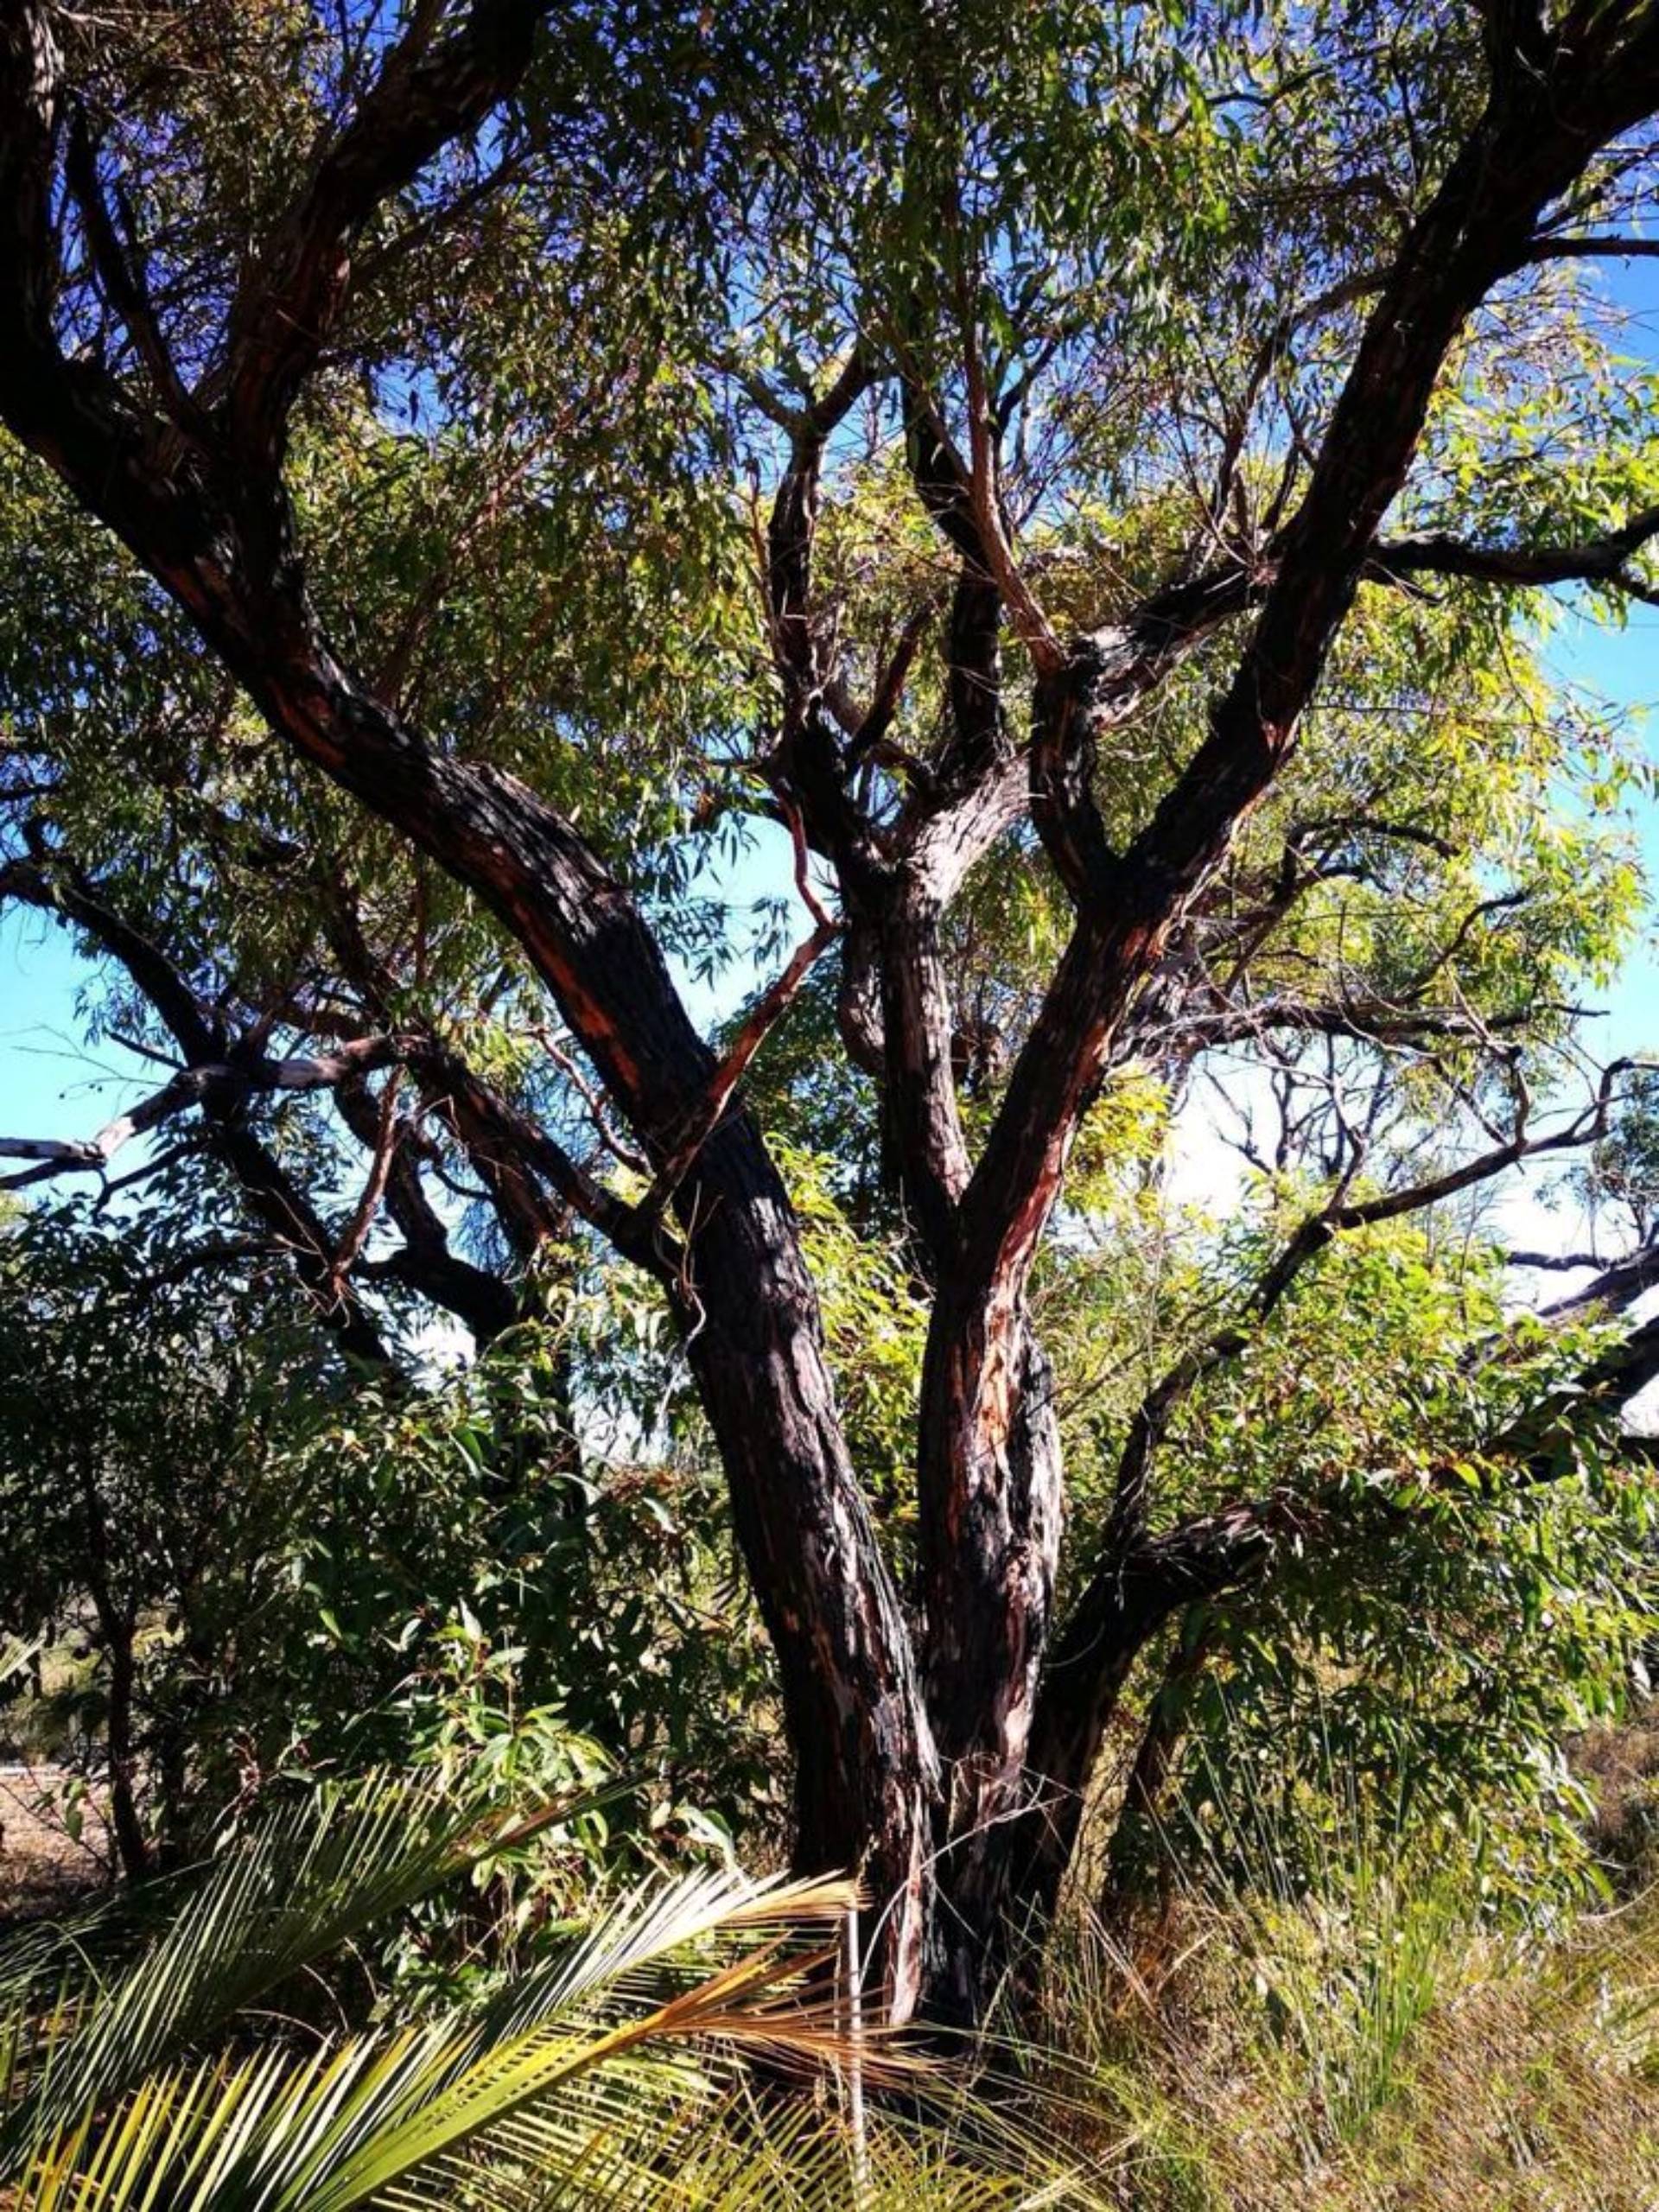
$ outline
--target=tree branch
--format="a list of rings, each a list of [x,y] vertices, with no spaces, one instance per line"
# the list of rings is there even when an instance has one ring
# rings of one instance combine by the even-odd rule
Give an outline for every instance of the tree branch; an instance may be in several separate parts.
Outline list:
[[[67,1173],[103,1172],[110,1160],[130,1140],[196,1105],[210,1103],[223,1105],[256,1094],[325,1089],[407,1058],[408,1045],[396,1038],[377,1037],[343,1046],[330,1053],[279,1060],[257,1059],[210,1063],[181,1070],[166,1085],[84,1141],[0,1139],[0,1157],[34,1160],[41,1165],[18,1177],[0,1181],[0,1189]]]
[[[1540,1318],[1552,1323],[1600,1313],[1621,1313],[1659,1283],[1659,1243],[1651,1243],[1601,1269],[1592,1282],[1541,1309]],[[1519,1266],[1549,1264],[1541,1255],[1511,1252],[1507,1256],[1510,1264]],[[1599,1264],[1575,1255],[1567,1265]]]
[[[1570,187],[1594,151],[1659,103],[1659,15],[1645,14],[1627,37],[1610,29],[1556,49],[1541,79],[1519,79],[1487,108],[1405,240],[1359,343],[1299,512],[1282,534],[1257,623],[1230,684],[1213,707],[1209,733],[1121,861],[1089,849],[1077,873],[1090,896],[1045,1007],[1018,1059],[999,1116],[963,1203],[963,1243],[986,1303],[1023,1279],[1058,1191],[1071,1135],[1102,1076],[1127,1011],[1162,954],[1170,932],[1291,752],[1300,718],[1372,556],[1379,522],[1405,481],[1446,353],[1471,312],[1520,257],[1542,211]],[[1076,718],[1085,725],[1099,679],[1087,659],[1077,665]]]
[[[275,229],[241,279],[228,319],[220,410],[230,446],[242,462],[270,474],[281,464],[287,420],[298,391],[321,355],[346,297],[355,238],[378,207],[408,185],[445,144],[478,127],[493,108],[518,84],[530,63],[535,32],[549,10],[550,0],[474,0],[460,28],[434,44],[429,12],[418,10],[344,128],[323,153],[307,188]]]
[[[371,1262],[353,1255],[355,1271],[365,1280],[395,1280],[455,1315],[482,1348],[518,1319],[518,1305],[512,1286],[500,1276],[457,1256],[450,1249],[448,1230],[428,1199],[410,1144],[399,1141],[390,1148],[385,1186],[385,1205],[404,1241],[397,1251]],[[335,1107],[351,1133],[374,1155],[380,1143],[380,1116],[365,1083],[352,1079],[339,1085],[334,1094]]]
[[[192,434],[200,424],[200,412],[181,382],[160,326],[139,260],[119,238],[99,177],[96,149],[82,105],[77,104],[71,111],[65,156],[65,175],[79,208],[92,258],[110,302],[124,323],[171,418],[182,431]]]
[[[1000,426],[990,404],[969,285],[969,271],[958,245],[957,291],[958,322],[966,391],[969,453],[967,494],[982,564],[1039,677],[1054,675],[1064,666],[1067,655],[1019,565],[1008,535],[1000,481]]]
[[[1618,1060],[1603,1072],[1594,1101],[1562,1128],[1541,1136],[1527,1136],[1524,1095],[1520,1122],[1511,1141],[1430,1179],[1359,1201],[1346,1197],[1360,1163],[1358,1158],[1326,1205],[1305,1217],[1250,1293],[1243,1318],[1184,1352],[1142,1400],[1131,1421],[1117,1471],[1114,1499],[1096,1572],[1111,1573],[1141,1535],[1146,1520],[1153,1460],[1176,1414],[1203,1381],[1243,1353],[1312,1260],[1343,1234],[1425,1211],[1506,1172],[1525,1160],[1598,1141],[1605,1134],[1617,1096],[1617,1081],[1633,1064]]]
[[[202,1064],[226,1058],[228,1042],[223,1023],[208,1008],[160,946],[119,915],[67,856],[47,852],[42,837],[25,830],[36,852],[29,861],[14,861],[0,868],[0,904],[10,897],[70,922],[123,966],[172,1034],[188,1064]]]
[[[1390,582],[1426,574],[1525,587],[1550,586],[1575,582],[1611,583],[1645,597],[1649,589],[1626,573],[1630,558],[1659,534],[1659,505],[1641,511],[1618,529],[1573,545],[1504,546],[1471,544],[1442,534],[1382,541],[1375,547],[1364,569],[1364,581]]]
[[[476,1142],[495,1147],[498,1157],[524,1162],[543,1178],[575,1213],[598,1230],[621,1255],[666,1284],[679,1281],[685,1255],[667,1230],[652,1220],[642,1208],[632,1206],[603,1188],[525,1113],[482,1083],[458,1056],[429,1041],[424,1041],[414,1063],[432,1081],[434,1103],[448,1105],[473,1123]]]
[[[1527,255],[1528,262],[1541,263],[1554,260],[1594,257],[1631,258],[1659,257],[1659,238],[1587,234],[1576,237],[1541,237],[1534,242]]]
[[[875,379],[875,365],[861,346],[855,349],[816,402],[791,416],[790,459],[775,493],[767,529],[766,582],[774,658],[785,690],[787,728],[793,731],[804,724],[825,688],[829,672],[822,667],[812,606],[812,561],[817,523],[823,459],[828,441]]]
[[[658,1217],[696,1163],[701,1151],[723,1116],[747,1068],[764,1041],[794,999],[804,978],[823,951],[841,932],[841,926],[812,901],[819,919],[812,934],[798,947],[783,970],[750,1009],[681,1136],[658,1172],[639,1211],[647,1220]]]
[[[369,1173],[357,1205],[333,1255],[332,1274],[336,1285],[341,1285],[360,1256],[385,1193],[403,1134],[396,1111],[402,1070],[394,1067],[384,1090],[378,1109]]]
[[[250,1209],[294,1258],[296,1271],[326,1325],[346,1352],[378,1365],[392,1364],[378,1330],[359,1299],[330,1281],[331,1244],[324,1224],[281,1163],[240,1118],[241,1093],[217,1094],[211,1085],[203,1095],[210,1147],[232,1173]],[[229,1046],[224,1024],[203,1003],[159,944],[120,917],[64,855],[53,855],[47,873],[43,842],[28,830],[37,857],[0,868],[0,900],[11,896],[67,919],[120,963],[174,1036],[188,1064],[207,1067],[226,1061]],[[95,1167],[101,1174],[107,1153],[98,1160],[49,1158],[11,1183],[48,1179],[60,1173]],[[105,1195],[118,1186],[105,1182]]]

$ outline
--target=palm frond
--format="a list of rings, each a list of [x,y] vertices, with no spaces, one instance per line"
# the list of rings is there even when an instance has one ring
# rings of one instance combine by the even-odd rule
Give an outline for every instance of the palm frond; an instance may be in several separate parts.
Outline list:
[[[496,2164],[532,2174],[543,2196],[556,2188],[573,2204],[664,2202],[658,2147],[674,2136],[676,2115],[709,2104],[730,2085],[736,2053],[757,2050],[810,2066],[848,2055],[831,1986],[806,1980],[834,1954],[811,1931],[849,1910],[856,1893],[846,1884],[755,1885],[721,1873],[635,1891],[572,1948],[570,1955],[493,2013],[351,2037],[305,2056],[279,2047],[232,2065],[216,2058],[152,2075],[100,2113],[81,2114],[39,2143],[18,2183],[19,2212],[165,2204],[177,2212],[346,2212],[360,2204],[456,2205],[467,2174]],[[652,2005],[632,1993],[645,1968],[658,1965],[675,1981],[686,1957],[713,1945],[732,1954]],[[901,2060],[866,2060],[898,2071]]]
[[[377,1776],[348,1794],[321,1795],[296,1803],[231,1845],[207,1871],[178,1885],[161,1936],[110,1971],[103,1942],[112,1913],[107,1904],[57,1929],[30,1931],[0,1959],[0,2048],[12,2056],[0,2082],[9,2092],[9,2107],[0,2123],[0,2179],[14,2173],[31,2146],[85,2112],[103,2108],[178,2052],[204,2042],[297,1973],[325,1958],[503,1841],[503,1815],[480,1802]],[[549,1821],[575,1809],[564,1805],[539,1816]]]
[[[957,2134],[944,2081],[882,2039],[849,2037],[830,1968],[855,1890],[845,1882],[756,1882],[725,1870],[640,1885],[491,2005],[406,2024],[382,2023],[305,2048],[266,2017],[247,2017],[280,1984],[502,1840],[501,1820],[381,1779],[353,1797],[296,1806],[179,1890],[175,1918],[147,1948],[122,1948],[96,1915],[30,1939],[0,1961],[0,2082],[8,2037],[20,2054],[1,2139],[0,2201],[15,2212],[916,2212],[1099,2202],[1043,2150],[982,2118]],[[913,2091],[912,2119],[884,2107],[853,2145],[833,2089],[837,2072],[856,2060],[868,2080]],[[813,2094],[785,2094],[779,2076],[791,2070],[815,2086]],[[756,2056],[766,2062],[764,2091],[747,2071]]]

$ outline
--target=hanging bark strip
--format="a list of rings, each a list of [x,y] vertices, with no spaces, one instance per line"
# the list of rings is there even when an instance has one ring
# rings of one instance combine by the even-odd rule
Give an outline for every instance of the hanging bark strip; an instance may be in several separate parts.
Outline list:
[[[640,1206],[648,1218],[658,1215],[694,1167],[702,1147],[723,1117],[753,1058],[796,996],[802,982],[823,950],[840,933],[840,926],[820,910],[821,918],[812,935],[798,947],[783,970],[753,1007],[714,1075],[704,1098],[699,1103],[690,1126],[658,1173]]]

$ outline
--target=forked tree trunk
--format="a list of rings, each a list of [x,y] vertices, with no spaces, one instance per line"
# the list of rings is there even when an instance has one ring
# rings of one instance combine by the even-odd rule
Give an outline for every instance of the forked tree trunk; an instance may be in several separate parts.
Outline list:
[[[935,1302],[925,1359],[917,1446],[921,1668],[939,1770],[926,1884],[929,1939],[924,2005],[931,2018],[957,2026],[976,2023],[1005,1955],[1005,1929],[1020,1903],[1009,1891],[1006,1832],[1024,1801],[1029,1739],[1050,1630],[1061,1533],[1063,1471],[1050,1366],[1033,1334],[1020,1284],[974,1327],[971,1299],[963,1301],[960,1208],[971,1171],[953,1067],[952,1007],[940,937],[944,903],[982,841],[966,830],[918,861],[868,881],[860,923],[875,1005],[860,1012],[857,971],[843,991],[842,1020],[855,1050],[881,1082],[884,1109],[919,1264],[929,1276]]]
[[[938,971],[938,920],[982,834],[1011,818],[999,674],[1001,601],[1035,611],[995,524],[995,464],[969,480],[906,368],[857,350],[823,401],[800,415],[770,542],[772,647],[786,681],[786,739],[768,765],[829,830],[821,849],[899,856],[916,903],[881,916],[889,1100],[938,1292],[925,1371],[919,1460],[923,1666],[846,1452],[798,1236],[782,1182],[747,1118],[728,1117],[677,1192],[683,1271],[671,1288],[729,1483],[740,1541],[775,1647],[799,1777],[799,1857],[805,1866],[860,1864],[884,1910],[880,1942],[896,2009],[976,2017],[1013,1914],[1052,1909],[1109,1712],[1137,1650],[1204,1571],[1127,1527],[1050,1653],[1060,1510],[1059,1443],[1025,1292],[1074,1135],[1125,1015],[1184,910],[1279,770],[1415,449],[1447,348],[1493,282],[1526,263],[1537,217],[1578,181],[1594,150],[1651,111],[1659,82],[1659,39],[1643,10],[1584,5],[1546,34],[1540,10],[1487,8],[1492,97],[1388,268],[1297,512],[1275,537],[1262,588],[1262,615],[1199,745],[1122,856],[1109,849],[1090,794],[1088,715],[1125,713],[1214,608],[1165,597],[1128,629],[1079,643],[1064,670],[1072,714],[1038,712],[1032,815],[1081,917],[971,1177],[957,1123]],[[359,235],[447,143],[476,130],[523,77],[543,8],[529,0],[474,10],[435,47],[397,49],[261,244],[220,273],[234,294],[209,378],[188,392],[154,326],[141,270],[103,285],[141,353],[161,353],[163,410],[60,331],[66,236],[82,251],[61,166],[72,105],[49,12],[35,0],[0,15],[0,279],[13,313],[0,378],[7,424],[134,550],[289,745],[472,890],[524,949],[656,1167],[678,1158],[715,1073],[637,909],[571,825],[510,776],[424,741],[332,654],[312,619],[282,480],[289,411],[330,346]],[[901,387],[918,494],[964,564],[949,623],[953,739],[928,772],[947,803],[938,835],[966,842],[957,861],[893,846],[855,795],[861,765],[813,712],[831,670],[817,649],[810,552],[824,442],[878,377]],[[619,1250],[648,1266],[636,1216],[595,1206]],[[980,442],[997,429],[970,398]],[[1059,654],[1044,624],[1027,645]]]

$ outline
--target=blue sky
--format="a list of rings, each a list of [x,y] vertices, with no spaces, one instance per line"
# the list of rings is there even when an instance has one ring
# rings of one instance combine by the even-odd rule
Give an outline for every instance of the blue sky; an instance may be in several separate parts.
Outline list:
[[[125,1103],[130,1090],[111,1085],[111,1071],[131,1058],[112,1047],[92,1054],[80,1043],[75,998],[92,972],[73,952],[68,932],[31,911],[13,906],[0,916],[0,1134],[15,1136],[86,1136]]]
[[[1596,696],[1629,711],[1646,758],[1659,770],[1659,609],[1637,605],[1623,631],[1611,631],[1573,615],[1553,645],[1550,658],[1559,676]],[[1608,1018],[1596,1027],[1597,1058],[1605,1059],[1621,1054],[1659,1052],[1659,798],[1642,803],[1632,818],[1649,882],[1649,912],[1641,939],[1632,949],[1614,988],[1603,998]]]

